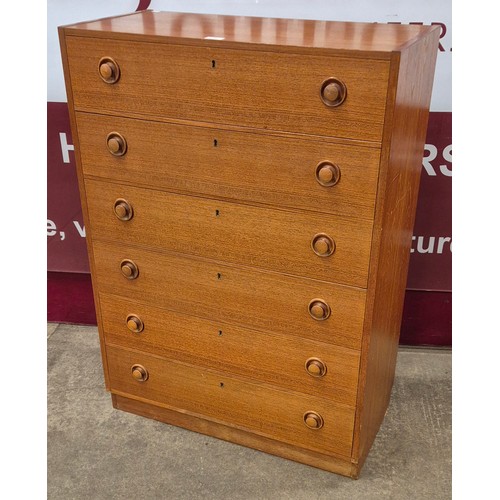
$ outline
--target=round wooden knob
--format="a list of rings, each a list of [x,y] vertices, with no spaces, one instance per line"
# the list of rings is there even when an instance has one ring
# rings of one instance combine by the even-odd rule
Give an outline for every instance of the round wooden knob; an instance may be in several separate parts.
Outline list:
[[[103,57],[99,62],[98,68],[100,77],[104,82],[109,84],[113,84],[117,82],[120,76],[120,70],[118,65],[115,60],[109,57]]]
[[[117,218],[123,221],[129,221],[133,216],[133,209],[129,202],[123,199],[117,199],[114,204],[114,212]]]
[[[109,62],[104,62],[99,66],[99,71],[101,76],[104,80],[108,80],[114,76],[115,72],[115,68],[113,64]]]
[[[323,90],[323,95],[325,99],[331,102],[333,102],[337,100],[339,96],[341,91],[340,86],[336,83],[328,83]]]
[[[127,150],[127,143],[125,139],[122,135],[117,132],[111,132],[107,137],[106,141],[108,150],[112,155],[117,156],[121,156],[125,154]]]
[[[347,93],[347,89],[344,83],[336,78],[332,77],[327,79],[322,83],[320,91],[320,96],[324,104],[330,107],[335,107],[341,105],[344,101],[346,97]]]
[[[144,327],[144,325],[141,319],[137,316],[133,314],[131,314],[126,317],[127,326],[129,330],[135,333],[139,333],[143,331]]]
[[[326,374],[327,370],[326,364],[318,358],[308,358],[305,363],[305,367],[308,374],[314,377],[322,377]]]
[[[304,414],[303,418],[305,425],[311,429],[319,429],[323,427],[324,423],[323,419],[320,414],[314,411],[309,411]]]
[[[120,265],[121,271],[123,275],[124,276],[128,279],[132,280],[138,277],[139,271],[137,266],[133,261],[129,260],[123,260]]]
[[[316,168],[316,178],[317,182],[323,186],[328,187],[333,186],[339,182],[340,178],[340,168],[336,165],[328,161],[324,161],[319,163]]]
[[[131,372],[134,379],[139,382],[144,382],[148,379],[149,375],[147,370],[144,366],[137,364],[136,364],[131,367]]]
[[[309,307],[309,312],[312,318],[319,321],[327,319],[330,315],[331,311],[329,306],[326,302],[321,299],[315,299],[310,302]]]
[[[327,257],[333,254],[335,250],[335,243],[333,239],[329,236],[323,233],[319,233],[314,236],[312,240],[311,245],[313,250],[318,256],[323,257]]]

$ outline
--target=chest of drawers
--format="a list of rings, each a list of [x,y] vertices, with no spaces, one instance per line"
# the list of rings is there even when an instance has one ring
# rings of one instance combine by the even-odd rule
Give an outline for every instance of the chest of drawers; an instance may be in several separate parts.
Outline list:
[[[149,11],[62,27],[59,31],[99,329],[105,379],[114,407],[356,478],[384,418],[393,382],[411,239],[439,33],[436,27],[305,21],[171,13]]]

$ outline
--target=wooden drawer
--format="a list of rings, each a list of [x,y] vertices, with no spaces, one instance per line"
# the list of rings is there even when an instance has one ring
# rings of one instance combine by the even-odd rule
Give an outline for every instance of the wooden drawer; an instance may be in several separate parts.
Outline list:
[[[239,268],[214,261],[152,251],[115,244],[95,241],[93,247],[95,263],[95,283],[99,292],[118,295],[167,309],[214,320],[231,322],[260,330],[289,334],[358,349],[360,348],[365,304],[366,290],[314,280],[261,271],[243,267]],[[331,313],[327,319],[321,320],[313,319],[308,310],[310,303],[319,298],[330,307]],[[124,259],[132,261],[138,267],[138,275],[134,280],[122,276],[121,264]]]
[[[74,105],[77,110],[88,110],[138,114],[254,127],[259,128],[373,141],[381,141],[384,120],[390,61],[324,56],[304,56],[284,53],[204,47],[68,36],[66,42]],[[333,107],[325,105],[319,96],[323,82],[331,77],[339,78],[347,87],[347,97],[341,106]],[[99,63],[102,57],[112,57],[119,67],[120,75],[116,84],[105,83],[99,76]]]
[[[103,326],[106,343],[155,354],[199,366],[216,369],[227,374],[239,375],[291,390],[329,399],[355,407],[359,366],[359,351],[290,336],[252,330],[223,322],[217,322],[177,313],[105,294],[100,294],[100,300]]]
[[[86,180],[85,185],[87,194],[89,215],[94,239],[110,240],[222,260],[237,264],[260,267],[286,273],[363,287],[367,285],[372,225],[370,221],[346,219],[338,216],[256,207],[121,185],[94,180]],[[122,210],[126,206],[125,216],[128,220],[120,220],[113,209],[117,203]]]
[[[219,197],[293,207],[372,220],[374,211],[380,153],[379,149],[301,138],[258,133],[248,133],[225,129],[165,123],[86,113],[76,113],[82,163],[84,174],[155,187]],[[325,160],[339,167],[340,181],[332,186],[321,186],[316,177],[317,166]],[[128,144],[124,156],[115,156],[107,149],[106,138],[112,132],[119,132]]]
[[[336,405],[321,398],[281,390],[228,376],[224,373],[211,371],[129,350],[107,346],[107,357],[111,392],[163,405],[235,427],[247,430],[311,450],[334,453],[349,456],[351,451],[354,420],[354,408],[342,405]],[[318,429],[308,428],[304,422],[304,415],[308,412],[316,412],[323,419],[323,426]],[[133,365],[141,365],[147,372],[147,381],[139,382],[132,375]]]

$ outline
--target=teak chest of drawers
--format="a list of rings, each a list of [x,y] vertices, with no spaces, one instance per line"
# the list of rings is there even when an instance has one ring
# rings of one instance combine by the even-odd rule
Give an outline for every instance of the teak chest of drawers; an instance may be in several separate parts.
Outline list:
[[[412,231],[439,34],[437,27],[267,19],[147,11],[59,28],[60,38],[98,321],[106,386],[117,408],[204,433],[352,477],[358,475],[386,412],[393,383]]]

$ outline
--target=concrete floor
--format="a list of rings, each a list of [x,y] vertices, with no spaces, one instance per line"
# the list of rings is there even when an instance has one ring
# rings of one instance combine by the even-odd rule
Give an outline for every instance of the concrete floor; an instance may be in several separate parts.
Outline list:
[[[110,396],[104,388],[96,327],[48,324],[48,498],[98,500],[141,498],[145,500],[154,499],[300,499],[360,499],[435,500],[451,498],[451,350],[400,349],[396,378],[389,410],[360,477],[357,481],[229,443],[113,409]]]

